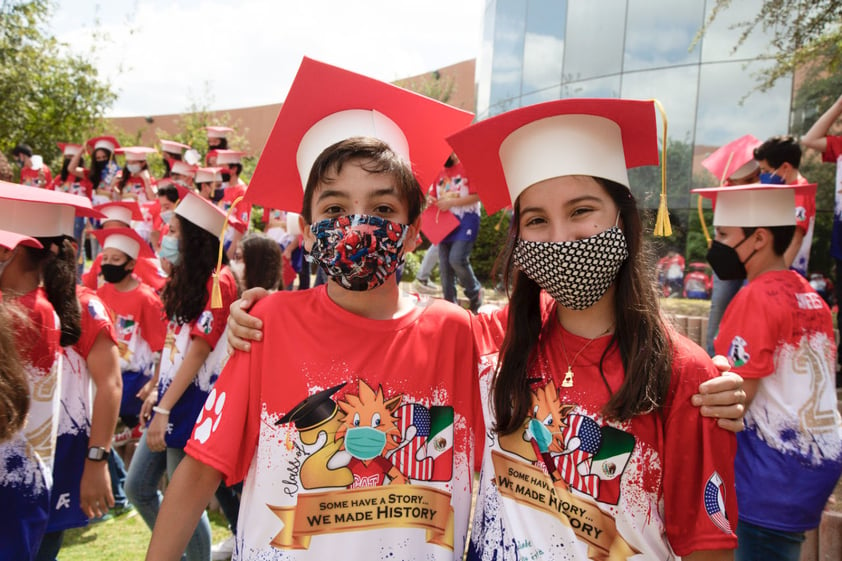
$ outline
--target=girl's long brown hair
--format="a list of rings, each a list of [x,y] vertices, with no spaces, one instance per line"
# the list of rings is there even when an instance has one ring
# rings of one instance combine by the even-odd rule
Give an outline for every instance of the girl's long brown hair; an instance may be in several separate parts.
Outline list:
[[[15,308],[13,304],[0,301],[0,442],[6,441],[21,429],[25,423],[30,404],[28,379],[20,358],[16,344],[15,334],[20,328],[22,321],[25,325],[29,320],[25,314]]]
[[[649,260],[643,244],[642,224],[635,200],[625,186],[599,178],[594,178],[606,191],[619,208],[629,253],[629,257],[619,270],[616,280],[614,311],[616,321],[614,334],[599,363],[599,369],[611,397],[602,410],[605,416],[621,421],[659,409],[663,404],[668,391],[671,375],[671,347],[667,330],[661,319],[656,289],[647,267]],[[497,432],[509,434],[522,428],[532,404],[528,379],[536,348],[541,339],[543,326],[540,299],[540,287],[514,266],[513,253],[519,234],[519,205],[516,201],[511,227],[505,248],[500,257],[506,286],[512,286],[506,334],[500,353],[499,367],[495,375],[493,394]],[[604,358],[615,345],[619,350],[625,373],[623,384],[616,391],[608,386],[603,370]],[[554,316],[547,321],[556,321]]]

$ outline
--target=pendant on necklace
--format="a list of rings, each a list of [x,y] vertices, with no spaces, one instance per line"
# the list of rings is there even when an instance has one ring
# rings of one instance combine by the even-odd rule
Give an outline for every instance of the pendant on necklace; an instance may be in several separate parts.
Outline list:
[[[573,387],[574,383],[574,374],[570,365],[568,369],[562,382],[561,386],[566,388]]]

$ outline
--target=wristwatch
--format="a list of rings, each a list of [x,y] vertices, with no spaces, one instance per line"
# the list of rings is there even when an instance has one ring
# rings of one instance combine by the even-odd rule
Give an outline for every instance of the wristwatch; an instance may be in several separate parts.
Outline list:
[[[103,461],[107,459],[110,453],[106,448],[97,446],[93,446],[88,448],[87,459],[93,461],[98,462]]]

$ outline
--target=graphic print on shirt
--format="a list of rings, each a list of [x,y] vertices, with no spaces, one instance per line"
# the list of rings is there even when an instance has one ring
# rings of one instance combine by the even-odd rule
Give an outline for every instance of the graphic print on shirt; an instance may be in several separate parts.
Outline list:
[[[589,416],[574,412],[578,405],[562,403],[554,381],[532,389],[532,408],[522,430],[499,436],[499,447],[504,453],[492,450],[496,485],[502,496],[553,515],[571,527],[577,537],[596,551],[617,553],[621,559],[637,552],[619,535],[614,519],[595,505],[594,501],[609,505],[618,505],[620,497],[620,482],[635,446],[635,436],[611,426],[601,426]]]
[[[387,395],[379,385],[376,390],[360,379],[357,388],[348,391],[335,402],[331,396],[346,385],[342,384],[307,397],[276,423],[280,426],[285,425],[287,448],[301,454],[300,469],[284,474],[284,483],[299,490],[295,506],[266,505],[285,525],[270,545],[280,549],[306,549],[314,536],[350,530],[389,528],[398,525],[426,530],[426,541],[453,549],[453,515],[450,492],[433,485],[450,482],[453,472],[453,441],[454,415],[452,406],[431,406],[407,401],[403,394]],[[202,439],[197,428],[196,438]]]

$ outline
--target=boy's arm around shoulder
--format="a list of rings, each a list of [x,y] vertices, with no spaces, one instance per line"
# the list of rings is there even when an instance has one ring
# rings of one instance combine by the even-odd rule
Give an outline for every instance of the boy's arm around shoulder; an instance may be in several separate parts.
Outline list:
[[[734,483],[734,460],[736,453],[736,434],[718,427],[714,419],[701,416],[691,402],[691,397],[701,382],[718,376],[719,372],[704,351],[686,340],[676,341],[673,368],[673,378],[668,399],[663,411],[664,429],[663,462],[663,480],[665,515],[667,535],[676,553],[684,557],[692,553],[704,559],[706,555],[713,555],[712,559],[719,559],[717,550],[729,550],[736,547],[736,537],[733,532],[736,527],[737,507]],[[725,515],[732,526],[727,530],[717,525],[717,514],[706,510],[705,491],[711,484],[715,490],[723,489],[722,497],[725,507]]]

